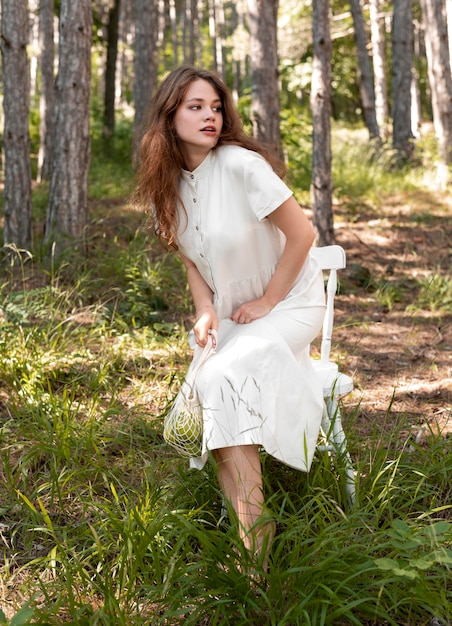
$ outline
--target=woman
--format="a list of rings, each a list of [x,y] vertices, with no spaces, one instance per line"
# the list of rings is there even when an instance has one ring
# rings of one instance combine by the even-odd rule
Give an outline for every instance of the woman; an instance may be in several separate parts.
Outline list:
[[[260,449],[292,467],[308,471],[315,448],[322,412],[322,390],[309,360],[309,345],[321,328],[324,312],[324,292],[321,271],[309,253],[314,240],[313,228],[281,177],[285,167],[244,132],[230,93],[220,78],[211,72],[184,65],[172,72],[161,84],[152,101],[149,122],[139,148],[139,171],[136,198],[145,207],[151,206],[156,232],[163,243],[177,250],[184,264],[196,311],[194,334],[198,350],[205,345],[209,331],[218,330],[217,351],[204,365],[196,381],[204,413],[203,457],[191,460],[191,466],[202,468],[210,452],[217,464],[220,487],[236,512],[245,546],[252,554],[260,555],[272,540],[273,524],[265,522]]]

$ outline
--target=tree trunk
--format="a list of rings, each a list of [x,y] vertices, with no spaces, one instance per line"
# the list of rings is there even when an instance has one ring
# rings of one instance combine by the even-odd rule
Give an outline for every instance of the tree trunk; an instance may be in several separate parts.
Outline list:
[[[225,23],[224,2],[221,0],[214,0],[215,8],[215,13],[216,35],[215,41],[216,43],[216,48],[217,70],[224,79],[226,78],[225,57],[226,56],[225,49],[224,32],[225,34]]]
[[[200,58],[199,49],[200,43],[199,24],[198,5],[197,0],[185,0],[184,27],[184,36],[185,40],[184,51],[184,61],[194,65],[196,64],[196,59]]]
[[[217,48],[217,44],[216,40],[217,38],[216,19],[216,13],[215,0],[208,0],[209,22],[209,34],[211,42],[213,59],[213,68],[216,73],[218,70]]]
[[[375,98],[371,65],[367,49],[367,39],[364,21],[359,0],[351,0],[350,3],[354,26],[359,72],[360,91],[363,110],[364,121],[369,133],[371,139],[380,139],[380,132],[376,117]]]
[[[432,98],[433,121],[436,135],[438,140],[440,158],[443,166],[440,183],[443,187],[447,181],[447,166],[452,163],[452,81],[449,54],[447,26],[442,11],[444,3],[437,0],[421,0],[421,4],[423,16],[429,81],[431,90]]]
[[[411,130],[413,138],[417,138],[420,136],[421,116],[421,100],[418,77],[414,66],[412,70],[411,81]]]
[[[29,0],[28,5],[28,13],[29,23],[28,36],[29,44],[28,49],[29,79],[29,88],[30,100],[34,101],[38,92],[39,85],[38,87],[39,80],[38,76],[39,72],[39,53],[40,47],[39,34],[39,17],[38,0]]]
[[[379,128],[383,131],[383,135],[386,135],[386,131],[389,115],[388,97],[387,92],[385,41],[384,22],[380,14],[381,4],[381,0],[370,0],[369,4],[371,32],[372,53],[374,77],[375,99],[376,117]]]
[[[243,3],[236,2],[232,8],[231,25],[232,32],[230,38],[233,52],[232,59],[232,92],[234,100],[237,103],[241,94],[242,78],[241,72],[245,69],[248,46],[244,42],[248,43],[248,39],[245,26],[245,19]]]
[[[133,60],[131,52],[131,45],[134,39],[135,11],[135,5],[134,0],[122,0],[120,8],[118,46],[118,55],[116,69],[116,93],[115,100],[116,106],[121,109],[128,108],[129,102],[129,96],[133,79]]]
[[[61,0],[60,11],[59,44],[59,67],[56,84],[56,115],[52,167],[49,194],[49,202],[45,233],[45,242],[49,245],[54,244],[57,257],[69,244],[74,243],[71,239],[80,239],[84,234],[88,219],[88,179],[90,156],[90,137],[89,133],[92,21],[92,8],[90,0]]]
[[[185,60],[194,66],[196,57],[196,51],[195,47],[199,37],[198,26],[197,3],[192,0],[186,0],[185,5],[185,16],[188,23],[188,33],[189,35],[186,55]]]
[[[178,44],[177,19],[176,8],[176,4],[175,0],[169,0],[169,15],[171,30],[171,35],[173,54],[173,62],[174,66],[179,65]]]
[[[119,20],[121,0],[110,0],[108,19],[107,38],[107,53],[105,79],[104,106],[104,122],[103,133],[105,138],[109,138],[113,134],[115,126],[116,69],[118,48],[119,26]]]
[[[438,140],[441,159],[448,164],[452,163],[452,82],[450,65],[447,26],[442,13],[442,3],[437,0],[421,0],[424,28],[425,44],[427,56],[429,82],[432,93],[433,122]]]
[[[281,157],[279,82],[277,46],[277,22],[278,0],[248,0],[248,16],[250,36],[250,55],[252,95],[251,110],[254,137],[263,143],[271,151]]]
[[[332,47],[330,33],[329,0],[316,0],[313,4],[313,66],[311,90],[311,105],[313,121],[313,145],[312,168],[311,197],[313,213],[313,222],[317,235],[317,243],[320,247],[334,243],[334,232],[332,202],[331,151],[331,69]]]
[[[392,108],[393,130],[393,146],[398,154],[399,159],[405,161],[410,158],[413,150],[411,115],[411,94],[412,72],[413,46],[412,0],[394,0],[394,9],[392,35],[392,85],[393,103]]]
[[[29,121],[29,72],[27,56],[28,26],[27,0],[2,0],[1,46],[2,56],[4,121],[3,143],[4,157],[4,223],[3,244],[12,244],[21,250],[29,250],[32,244],[31,227],[31,183]]]
[[[201,35],[202,23],[202,4],[201,0],[192,0],[193,31],[194,40],[195,44],[195,63],[201,64],[202,62],[203,43]]]
[[[38,171],[37,178],[39,182],[50,179],[50,171],[52,159],[52,149],[55,113],[55,96],[54,57],[55,53],[54,38],[54,0],[40,0],[39,7],[39,22],[41,55],[40,60],[41,80],[40,103],[40,143],[38,155]]]
[[[449,56],[449,62],[452,69],[452,0],[446,0],[446,21],[448,33]]]
[[[152,96],[157,84],[157,69],[158,65],[157,52],[158,20],[155,0],[136,0],[136,23],[135,46],[135,70],[134,93],[135,116],[134,121],[134,154],[141,138],[144,119]]]

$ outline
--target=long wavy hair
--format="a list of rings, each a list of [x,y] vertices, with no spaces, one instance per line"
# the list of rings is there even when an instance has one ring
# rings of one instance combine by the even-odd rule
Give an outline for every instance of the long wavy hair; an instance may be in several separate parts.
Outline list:
[[[195,80],[202,79],[210,83],[218,94],[222,105],[223,123],[222,130],[216,147],[224,145],[237,145],[261,154],[269,163],[277,174],[282,177],[285,173],[285,166],[280,160],[244,132],[240,116],[234,105],[231,94],[221,78],[215,73],[188,65],[183,65],[173,71],[163,80],[151,101],[147,123],[137,151],[137,184],[132,198],[134,203],[150,213],[156,234],[164,247],[177,250],[176,236],[178,224],[178,203],[183,206],[179,191],[179,179],[184,163],[174,125],[175,114],[184,97],[189,86]]]

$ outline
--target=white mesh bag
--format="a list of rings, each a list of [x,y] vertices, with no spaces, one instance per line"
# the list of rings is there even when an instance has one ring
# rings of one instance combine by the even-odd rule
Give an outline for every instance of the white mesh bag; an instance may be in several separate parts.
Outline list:
[[[197,374],[205,362],[215,351],[217,335],[216,331],[210,331],[206,345],[193,362],[179,392],[176,397],[171,408],[165,417],[163,435],[166,442],[177,450],[180,455],[193,458],[201,456],[202,452],[203,420],[202,407],[195,386]]]

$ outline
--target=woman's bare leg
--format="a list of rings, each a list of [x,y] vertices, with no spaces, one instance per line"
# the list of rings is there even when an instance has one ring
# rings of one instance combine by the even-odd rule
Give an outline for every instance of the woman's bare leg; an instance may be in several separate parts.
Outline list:
[[[218,475],[220,486],[226,499],[232,504],[238,518],[240,534],[246,548],[253,554],[259,556],[263,549],[268,553],[274,530],[273,524],[263,523],[262,516],[264,504],[262,473],[259,449],[257,445],[243,445],[214,450],[213,454],[218,466]]]

